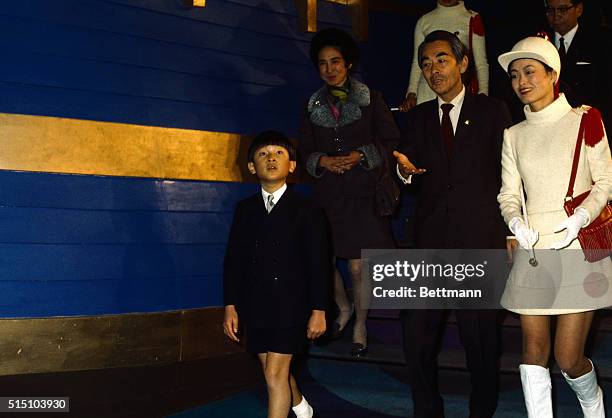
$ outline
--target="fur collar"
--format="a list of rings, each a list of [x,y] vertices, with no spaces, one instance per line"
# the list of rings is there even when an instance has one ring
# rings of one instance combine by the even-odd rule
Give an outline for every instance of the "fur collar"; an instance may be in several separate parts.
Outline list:
[[[319,126],[327,128],[341,127],[347,125],[360,119],[362,115],[360,107],[364,107],[370,105],[370,90],[366,85],[352,78],[349,78],[350,86],[348,97],[346,102],[341,104],[341,114],[338,122],[334,117],[330,108],[327,102],[327,87],[324,86],[313,94],[310,98],[308,104],[308,110],[311,122]]]

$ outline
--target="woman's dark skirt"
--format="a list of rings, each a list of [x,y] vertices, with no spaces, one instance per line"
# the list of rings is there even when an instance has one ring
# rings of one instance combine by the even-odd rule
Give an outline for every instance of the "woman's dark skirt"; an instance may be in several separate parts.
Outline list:
[[[332,201],[320,202],[326,213],[331,228],[335,257],[347,259],[361,259],[361,249],[379,249],[396,248],[392,236],[389,218],[379,216],[375,210],[374,196],[357,197],[345,196],[340,196]]]
[[[255,353],[261,353],[272,352],[284,354],[301,354],[305,352],[307,345],[307,339],[306,335],[307,331],[306,326],[296,326],[298,327],[280,328],[248,328],[246,346],[248,352]]]

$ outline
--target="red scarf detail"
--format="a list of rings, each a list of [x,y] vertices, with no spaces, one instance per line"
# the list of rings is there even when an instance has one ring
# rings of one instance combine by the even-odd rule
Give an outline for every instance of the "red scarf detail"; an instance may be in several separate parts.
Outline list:
[[[341,116],[340,111],[336,105],[330,101],[328,101],[332,114],[336,121],[338,121],[340,117]]]
[[[604,127],[602,120],[601,114],[599,110],[593,107],[591,107],[583,116],[585,119],[585,135],[584,139],[587,146],[593,147],[603,139],[605,134]]]

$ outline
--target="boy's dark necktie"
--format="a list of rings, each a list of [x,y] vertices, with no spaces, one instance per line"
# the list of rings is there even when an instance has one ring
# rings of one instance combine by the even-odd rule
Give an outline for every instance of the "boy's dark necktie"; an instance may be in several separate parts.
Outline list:
[[[445,144],[448,159],[450,160],[452,156],[453,145],[454,139],[454,133],[452,123],[450,117],[450,112],[454,105],[447,103],[440,105],[443,113],[441,123],[442,136]]]
[[[269,214],[273,208],[275,204],[273,200],[274,198],[275,197],[271,194],[267,196],[266,209]]]

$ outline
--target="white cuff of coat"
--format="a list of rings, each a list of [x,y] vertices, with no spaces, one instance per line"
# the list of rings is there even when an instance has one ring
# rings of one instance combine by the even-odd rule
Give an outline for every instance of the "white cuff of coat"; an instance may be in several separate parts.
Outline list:
[[[410,175],[406,178],[403,176],[402,175],[399,168],[399,164],[396,164],[396,172],[401,181],[406,185],[407,184],[411,184],[412,176],[413,175]]]
[[[519,217],[513,217],[508,224],[508,226],[510,230],[514,235],[515,233],[515,228],[518,222],[523,222],[523,220]]]
[[[583,227],[588,226],[591,222],[590,215],[588,211],[583,207],[579,207],[575,210],[574,214],[580,216],[584,221],[583,225],[580,227]]]

